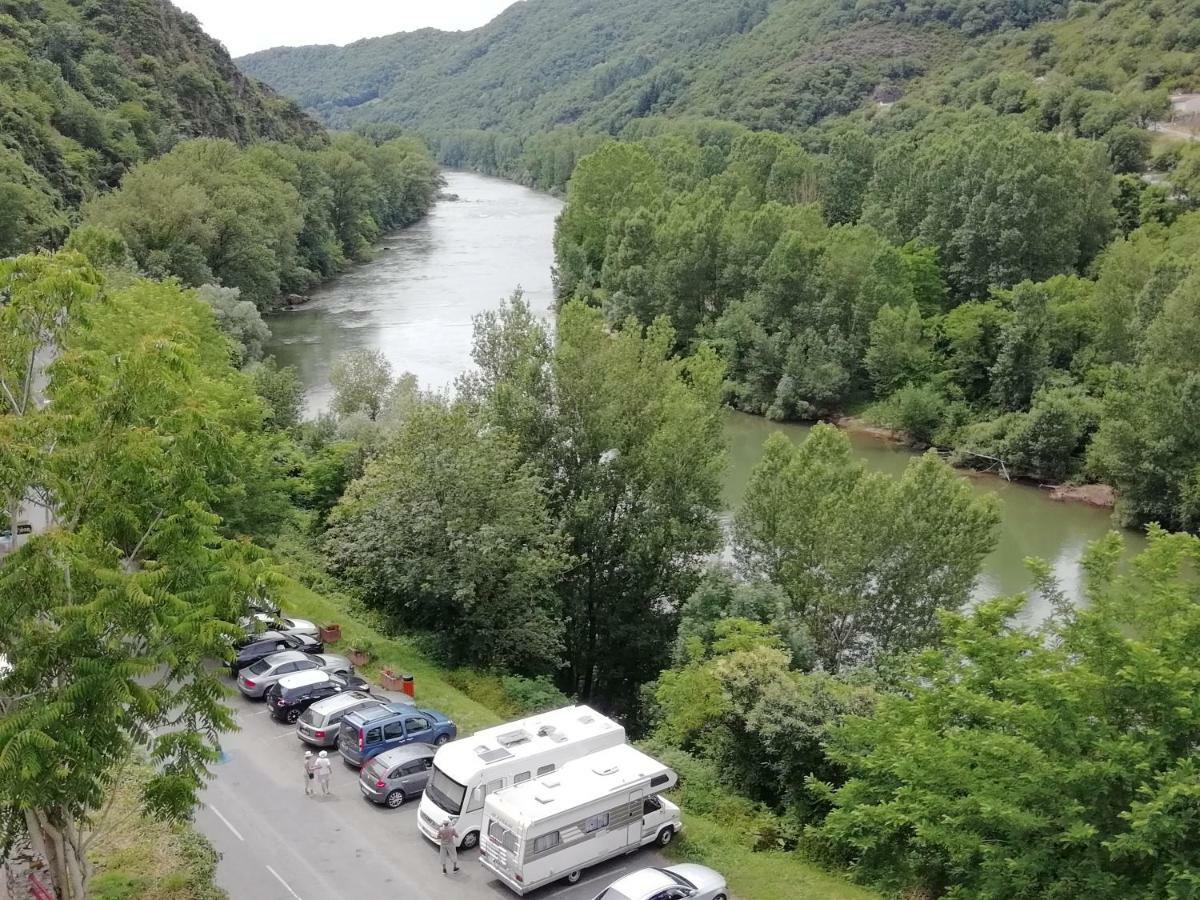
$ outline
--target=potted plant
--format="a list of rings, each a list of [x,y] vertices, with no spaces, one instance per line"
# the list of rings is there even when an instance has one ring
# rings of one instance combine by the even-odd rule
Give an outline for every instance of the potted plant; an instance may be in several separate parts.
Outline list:
[[[358,639],[353,642],[349,649],[349,660],[356,666],[361,666],[365,665],[370,661],[373,648],[370,642],[362,639]]]
[[[388,667],[381,672],[381,682],[385,690],[394,691],[401,691],[403,688],[403,676],[396,673]]]
[[[341,627],[339,623],[331,623],[319,626],[320,635],[322,642],[328,645],[336,643],[341,640]]]

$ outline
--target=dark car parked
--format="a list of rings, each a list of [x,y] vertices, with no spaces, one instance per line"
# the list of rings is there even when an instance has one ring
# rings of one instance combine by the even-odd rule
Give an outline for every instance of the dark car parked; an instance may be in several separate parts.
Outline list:
[[[229,663],[230,674],[235,678],[240,670],[272,654],[286,650],[295,650],[310,654],[323,653],[324,644],[319,640],[307,635],[291,634],[269,631],[248,637],[235,643],[235,655]]]
[[[319,700],[346,691],[370,692],[371,686],[367,681],[357,675],[342,675],[316,670],[285,676],[266,690],[265,697],[268,708],[272,717],[288,724],[294,724],[308,707]]]
[[[342,721],[338,738],[338,749],[346,764],[360,766],[386,750],[412,743],[424,743],[439,746],[455,738],[458,732],[455,723],[442,714],[432,710],[396,703],[391,703],[380,707],[370,708],[347,714]]]

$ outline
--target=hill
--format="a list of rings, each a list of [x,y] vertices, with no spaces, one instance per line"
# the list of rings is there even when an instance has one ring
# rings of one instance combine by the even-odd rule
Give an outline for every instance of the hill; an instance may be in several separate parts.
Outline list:
[[[229,139],[241,144],[267,139],[305,144],[325,142],[321,127],[291,102],[241,73],[222,46],[203,32],[195,19],[161,0],[0,0],[0,256],[32,247],[57,245],[63,238],[83,200],[114,185],[137,163],[161,154],[183,139],[203,136]]]
[[[682,0],[651,4],[630,0],[525,0],[475,31],[450,34],[428,30],[360,41],[345,47],[276,48],[238,59],[242,67],[338,126],[387,121],[429,130],[496,129],[516,133],[575,123],[614,133],[632,119],[654,114],[706,114],[767,128],[799,127],[856,107],[863,98],[897,80],[909,78],[957,52],[966,40],[1009,26],[1022,26],[1064,13],[1063,3],[1051,0],[1030,3],[941,0],[920,4],[828,2],[824,0]]]

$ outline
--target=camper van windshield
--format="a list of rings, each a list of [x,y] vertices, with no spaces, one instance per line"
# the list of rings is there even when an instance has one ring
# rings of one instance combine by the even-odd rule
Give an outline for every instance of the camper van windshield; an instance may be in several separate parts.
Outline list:
[[[433,771],[433,775],[425,789],[425,793],[443,810],[453,815],[458,815],[461,811],[466,791],[465,786],[454,781],[435,765]]]

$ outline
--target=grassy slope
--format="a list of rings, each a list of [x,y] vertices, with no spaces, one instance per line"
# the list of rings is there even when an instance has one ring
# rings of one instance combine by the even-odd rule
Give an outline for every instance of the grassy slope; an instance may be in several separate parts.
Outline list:
[[[791,852],[753,852],[748,843],[754,838],[743,828],[732,827],[705,816],[685,814],[685,835],[672,852],[676,857],[709,865],[725,874],[735,895],[746,900],[868,900],[879,896],[807,863]],[[337,621],[342,627],[343,641],[336,646],[341,651],[357,640],[370,640],[375,658],[363,671],[373,677],[383,668],[414,674],[417,700],[452,716],[464,734],[502,721],[502,716],[453,686],[448,679],[450,673],[426,659],[413,643],[403,638],[387,638],[354,613],[345,599],[333,594],[321,594],[292,579],[285,579],[279,587],[278,600],[285,610],[323,625]]]

